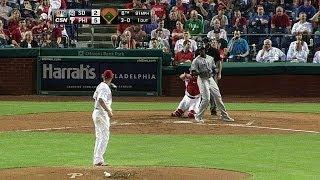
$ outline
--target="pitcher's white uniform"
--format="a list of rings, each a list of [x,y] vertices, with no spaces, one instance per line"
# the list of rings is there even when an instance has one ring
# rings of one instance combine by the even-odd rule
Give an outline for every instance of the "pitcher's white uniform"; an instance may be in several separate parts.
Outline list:
[[[209,104],[210,100],[210,93],[214,96],[214,100],[217,107],[221,112],[222,120],[227,121],[235,121],[231,118],[230,118],[222,101],[222,99],[219,88],[215,81],[214,81],[212,73],[213,71],[216,67],[213,57],[209,56],[210,55],[205,55],[205,59],[199,55],[193,61],[191,66],[191,70],[196,72],[199,73],[198,78],[197,80],[201,96],[201,101],[199,106],[199,110],[197,111],[195,116],[195,120],[199,122],[203,122],[203,116],[205,111]]]
[[[182,116],[184,112],[188,110],[188,117],[190,118],[194,118],[194,115],[198,108],[200,101],[200,95],[199,88],[197,84],[197,78],[196,76],[192,76],[190,77],[184,77],[185,85],[186,89],[185,90],[185,94],[183,98],[179,104],[178,109],[172,113],[172,116],[176,117],[180,117]]]
[[[111,110],[112,99],[112,95],[111,91],[109,87],[105,82],[101,82],[97,87],[94,93],[93,98],[95,100],[94,109],[92,116],[95,128],[96,138],[94,151],[93,162],[95,164],[99,163],[103,163],[104,164],[105,162],[103,157],[109,140],[109,136],[110,118],[107,113],[100,104],[99,101],[100,97],[105,103],[107,107],[108,106]]]

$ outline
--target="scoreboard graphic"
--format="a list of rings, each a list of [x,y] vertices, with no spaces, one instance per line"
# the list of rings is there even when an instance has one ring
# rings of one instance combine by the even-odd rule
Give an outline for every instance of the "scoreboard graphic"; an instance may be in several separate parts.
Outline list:
[[[123,23],[138,24],[142,24],[151,23],[151,13],[149,9],[120,9],[114,8],[107,7],[100,9],[75,9],[59,10],[55,10],[53,14],[53,19],[55,23],[66,24],[90,24],[94,25],[105,24],[116,24]]]

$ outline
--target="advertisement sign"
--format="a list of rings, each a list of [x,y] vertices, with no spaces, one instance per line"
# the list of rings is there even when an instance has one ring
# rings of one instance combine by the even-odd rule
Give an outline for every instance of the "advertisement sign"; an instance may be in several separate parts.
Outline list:
[[[107,69],[111,69],[115,75],[113,81],[113,83],[117,85],[117,94],[122,94],[161,95],[161,69],[159,68],[161,63],[158,57],[150,58],[151,57],[139,58],[138,57],[132,58],[122,58],[118,59],[98,58],[93,57],[89,59],[88,58],[74,57],[62,57],[58,58],[54,57],[40,57],[38,63],[38,81],[40,88],[40,94],[47,94],[51,92],[90,92],[94,91],[97,85],[102,81],[101,74]]]

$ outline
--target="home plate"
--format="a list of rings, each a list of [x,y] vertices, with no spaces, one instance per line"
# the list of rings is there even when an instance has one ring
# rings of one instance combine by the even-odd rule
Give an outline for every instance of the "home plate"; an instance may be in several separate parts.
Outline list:
[[[192,124],[194,122],[190,121],[175,121],[172,123],[181,124]]]

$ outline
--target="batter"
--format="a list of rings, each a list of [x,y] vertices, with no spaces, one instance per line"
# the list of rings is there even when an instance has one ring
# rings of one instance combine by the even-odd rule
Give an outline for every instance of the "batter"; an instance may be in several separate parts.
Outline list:
[[[213,57],[206,55],[206,51],[204,46],[200,46],[199,48],[200,54],[194,59],[192,63],[191,68],[192,75],[198,75],[197,83],[198,83],[199,88],[201,96],[201,101],[199,106],[199,110],[196,112],[195,119],[198,122],[203,123],[204,121],[203,119],[204,113],[209,104],[210,100],[210,93],[213,95],[215,103],[218,109],[220,110],[221,114],[221,120],[230,122],[235,121],[228,114],[225,107],[221,96],[220,91],[216,83],[213,78],[213,71],[216,67]]]

